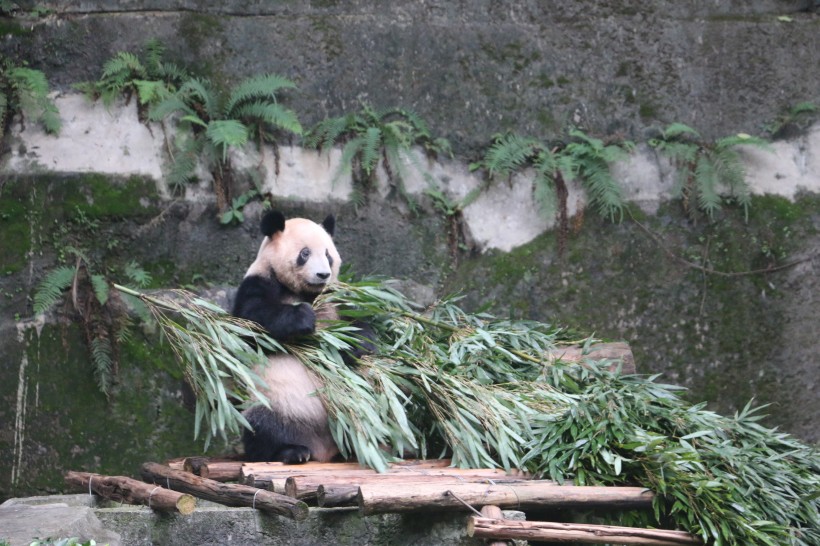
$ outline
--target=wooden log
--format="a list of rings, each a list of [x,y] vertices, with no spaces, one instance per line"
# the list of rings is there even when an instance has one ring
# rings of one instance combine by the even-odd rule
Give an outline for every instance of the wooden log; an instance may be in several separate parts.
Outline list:
[[[402,512],[425,509],[444,510],[467,510],[466,504],[476,507],[490,504],[509,509],[522,509],[550,507],[562,507],[605,506],[613,508],[644,508],[650,506],[653,498],[652,492],[640,487],[562,486],[538,480],[494,485],[478,484],[462,484],[447,486],[436,484],[418,484],[411,487],[399,487],[389,484],[368,484],[360,486],[357,498],[360,511],[363,515],[391,512]]]
[[[502,483],[522,481],[529,478],[519,475],[507,475],[502,471],[497,471],[493,469],[479,469],[475,470],[461,469],[453,469],[460,471],[456,473],[437,473],[431,474],[409,473],[394,473],[367,475],[352,475],[344,472],[334,475],[313,474],[289,476],[285,481],[284,494],[303,500],[309,500],[318,499],[318,490],[321,485],[335,487],[335,494],[340,494],[347,498],[348,494],[342,492],[344,488],[351,490],[354,499],[360,485],[374,483],[381,484],[410,485],[422,483],[450,484],[471,483]]]
[[[611,343],[598,343],[590,345],[588,352],[585,353],[583,347],[577,345],[562,347],[558,347],[549,353],[550,358],[564,362],[579,363],[585,360],[599,361],[602,360],[621,360],[621,369],[623,374],[632,374],[636,373],[636,368],[633,354],[629,345],[625,342],[613,342]],[[612,372],[617,368],[618,364],[616,363],[609,367]]]
[[[209,461],[199,466],[199,476],[221,482],[236,481],[240,481],[242,469],[244,463],[240,461]]]
[[[141,474],[145,481],[159,484],[174,490],[188,493],[201,498],[229,506],[237,506],[252,507],[265,512],[284,516],[297,520],[303,520],[307,518],[309,513],[308,507],[304,502],[282,495],[273,492],[237,484],[227,484],[193,475],[184,471],[174,470],[164,465],[149,462],[142,465]]]
[[[418,460],[404,461],[392,464],[385,473],[380,473],[372,469],[363,467],[355,463],[307,463],[295,465],[285,465],[281,463],[247,463],[243,465],[241,482],[247,485],[264,488],[284,494],[287,477],[298,475],[325,475],[334,476],[343,474],[352,478],[356,476],[375,476],[402,473],[413,473],[425,475],[429,475],[445,473],[455,475],[462,473],[475,473],[474,469],[449,468],[450,460],[446,459],[439,460]],[[508,474],[502,469],[480,469],[481,472],[486,472],[488,476],[504,476]],[[526,475],[526,473],[514,469],[509,475]]]
[[[84,491],[91,491],[101,497],[111,500],[130,504],[145,505],[154,510],[164,512],[173,512],[185,515],[191,514],[195,509],[196,501],[193,496],[146,483],[123,476],[107,476],[93,473],[69,471],[64,478],[67,484],[75,486]]]
[[[498,506],[492,505],[485,505],[480,510],[481,514],[486,518],[494,520],[504,520],[502,510]],[[487,541],[487,546],[509,546],[509,541],[502,539],[500,540],[495,540]],[[494,539],[500,537],[490,537]]]
[[[358,502],[358,487],[352,488],[346,485],[335,485],[331,486],[325,485],[320,485],[317,490],[317,505],[321,507],[337,507],[356,506]]]
[[[472,516],[468,521],[467,533],[470,537],[485,538],[522,539],[538,541],[585,543],[597,544],[602,543],[611,543],[627,545],[660,546],[692,546],[704,544],[699,538],[682,531],[655,529],[644,529],[601,525],[522,521],[518,521]]]

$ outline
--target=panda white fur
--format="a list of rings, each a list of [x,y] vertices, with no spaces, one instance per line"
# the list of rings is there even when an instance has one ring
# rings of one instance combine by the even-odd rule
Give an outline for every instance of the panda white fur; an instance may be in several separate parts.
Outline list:
[[[288,341],[314,332],[318,321],[336,318],[335,309],[329,308],[315,313],[311,304],[327,285],[337,279],[341,260],[332,238],[335,227],[335,217],[329,216],[320,224],[301,218],[286,219],[281,212],[271,211],[262,217],[261,228],[264,238],[255,261],[250,266],[236,294],[233,310],[235,316],[258,322],[276,341]],[[309,460],[329,461],[339,452],[329,429],[326,409],[316,391],[322,384],[297,358],[284,354],[269,355],[267,366],[257,371],[265,384],[263,392],[270,402],[270,409],[258,404],[243,412],[254,430],[244,432],[243,439],[246,459],[252,461],[279,461],[290,464]]]

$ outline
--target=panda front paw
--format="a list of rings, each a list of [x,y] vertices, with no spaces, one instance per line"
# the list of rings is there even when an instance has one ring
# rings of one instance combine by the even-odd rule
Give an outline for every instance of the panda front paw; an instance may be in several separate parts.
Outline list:
[[[280,449],[276,457],[277,460],[285,464],[300,464],[308,462],[311,455],[308,447],[300,445],[289,445]]]
[[[316,322],[316,316],[311,306],[306,303],[300,303],[294,307],[294,315],[292,323],[292,335],[295,336],[309,335],[315,332]]]

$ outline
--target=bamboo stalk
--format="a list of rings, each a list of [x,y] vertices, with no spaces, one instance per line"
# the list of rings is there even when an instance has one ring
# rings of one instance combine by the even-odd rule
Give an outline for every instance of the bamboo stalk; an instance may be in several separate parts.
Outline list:
[[[307,518],[309,512],[308,507],[304,502],[269,491],[236,484],[227,484],[196,476],[186,472],[172,469],[164,465],[149,462],[144,464],[141,469],[142,478],[146,481],[160,484],[174,490],[189,493],[198,497],[229,506],[237,506],[252,507],[265,512],[281,515],[296,520],[303,520]]]
[[[552,482],[532,481],[522,481],[516,483],[488,485],[482,484],[461,484],[449,486],[434,484],[417,484],[412,487],[397,487],[393,485],[366,484],[361,486],[357,497],[361,514],[366,515],[388,512],[403,512],[422,509],[451,510],[465,510],[465,504],[472,506],[496,505],[502,508],[515,509],[554,507],[607,506],[613,508],[643,508],[651,506],[653,493],[641,487],[559,486]]]
[[[122,476],[106,476],[92,473],[69,471],[64,478],[66,483],[77,487],[85,491],[91,491],[100,496],[107,499],[130,504],[145,505],[154,510],[164,512],[174,512],[184,515],[190,515],[195,509],[196,501],[193,496],[175,491]]]
[[[626,545],[661,546],[692,546],[704,544],[699,538],[682,531],[655,529],[646,529],[600,525],[544,522],[519,521],[472,516],[468,521],[467,533],[471,537],[490,539],[496,538],[597,544],[602,543],[612,543]]]

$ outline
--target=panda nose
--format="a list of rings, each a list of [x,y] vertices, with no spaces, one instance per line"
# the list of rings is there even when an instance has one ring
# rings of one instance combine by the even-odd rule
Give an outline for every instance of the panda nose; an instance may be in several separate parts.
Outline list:
[[[317,277],[323,280],[327,280],[330,276],[330,273],[325,272],[321,272],[316,274]]]

